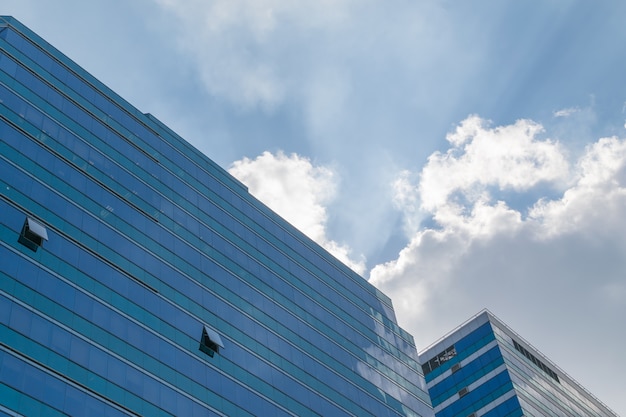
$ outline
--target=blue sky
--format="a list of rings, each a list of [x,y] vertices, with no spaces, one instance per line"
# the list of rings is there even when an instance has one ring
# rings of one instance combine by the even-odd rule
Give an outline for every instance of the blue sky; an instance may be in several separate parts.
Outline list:
[[[616,376],[626,373],[624,318],[626,314],[626,128],[626,50],[626,2],[553,0],[514,2],[480,0],[473,2],[429,1],[323,0],[294,2],[286,0],[146,0],[70,1],[4,0],[1,13],[14,15],[141,110],[152,113],[247,184],[253,193],[392,297],[401,326],[412,332],[420,349],[486,306],[618,413],[626,416],[626,402]]]

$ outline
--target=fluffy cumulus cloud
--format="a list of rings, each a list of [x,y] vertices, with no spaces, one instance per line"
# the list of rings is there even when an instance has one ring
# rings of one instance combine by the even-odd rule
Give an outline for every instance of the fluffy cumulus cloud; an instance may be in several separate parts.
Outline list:
[[[436,216],[440,216],[450,208],[460,208],[478,202],[491,199],[488,193],[490,187],[499,190],[525,191],[542,182],[551,183],[564,180],[568,177],[568,168],[566,158],[559,144],[548,140],[540,141],[535,138],[542,129],[540,125],[527,120],[521,120],[512,125],[490,129],[483,124],[487,123],[476,116],[472,116],[462,122],[455,132],[448,135],[447,139],[452,147],[445,153],[433,153],[421,174],[419,189],[423,208]],[[438,217],[439,222],[446,223],[446,218]]]
[[[446,152],[433,152],[420,172],[402,171],[392,184],[395,207],[403,213],[408,243],[394,260],[375,266],[370,272],[370,281],[392,297],[400,324],[415,336],[419,349],[464,320],[469,312],[487,307],[495,312],[504,311],[515,317],[516,328],[522,335],[532,333],[536,338],[549,340],[558,334],[562,345],[576,345],[577,349],[559,353],[558,363],[570,370],[577,363],[581,351],[599,351],[609,357],[620,355],[619,344],[611,343],[598,347],[594,340],[604,337],[598,321],[618,329],[626,312],[626,283],[622,277],[626,266],[626,219],[623,214],[626,203],[626,140],[615,137],[601,138],[573,156],[564,144],[549,138],[541,125],[529,120],[520,120],[510,125],[496,126],[476,116],[470,116],[447,136],[449,147]],[[358,272],[365,272],[364,262],[351,260],[348,246],[339,245],[327,237],[327,209],[336,191],[335,172],[325,167],[314,166],[309,160],[296,155],[272,154],[266,152],[254,160],[244,159],[235,163],[229,171],[250,187],[251,192]],[[577,373],[574,377],[594,386],[594,371]],[[609,393],[612,387],[605,387],[601,391]]]
[[[418,346],[441,334],[442,325],[436,317],[451,317],[453,311],[477,311],[481,308],[527,311],[528,318],[548,317],[547,323],[576,323],[587,326],[595,319],[610,320],[626,313],[626,284],[622,277],[626,262],[626,220],[622,214],[626,205],[626,140],[615,137],[603,138],[588,146],[579,158],[572,160],[563,144],[544,137],[543,127],[529,120],[520,120],[510,125],[493,127],[487,121],[472,115],[448,135],[449,150],[432,154],[419,174],[403,172],[394,185],[396,207],[404,211],[410,241],[395,260],[373,267],[369,280],[392,297],[401,322],[417,336],[427,334]],[[446,327],[452,328],[457,323],[451,322]]]
[[[530,216],[542,226],[539,232],[545,237],[551,237],[569,233],[575,234],[584,233],[600,238],[609,237],[617,232],[623,233],[625,225],[623,218],[623,210],[626,205],[626,141],[613,137],[601,139],[597,142],[587,147],[585,154],[579,159],[575,172],[575,182],[574,186],[566,190],[561,199],[555,200],[542,200],[536,203],[530,212]]]
[[[606,321],[606,326],[623,327],[617,318],[626,316],[626,286],[622,277],[626,264],[624,197],[626,183],[624,146],[622,119],[598,120],[606,111],[603,103],[616,102],[614,85],[596,73],[603,68],[618,68],[613,48],[597,48],[605,39],[623,40],[621,21],[593,13],[603,7],[564,7],[558,2],[536,2],[538,7],[522,8],[491,2],[476,6],[430,0],[397,2],[332,0],[153,0],[170,19],[169,30],[196,76],[213,102],[239,115],[251,115],[249,124],[225,124],[237,155],[261,153],[263,149],[286,149],[336,164],[348,186],[335,194],[336,174],[299,156],[265,153],[253,160],[244,159],[232,165],[231,172],[249,186],[251,192],[357,271],[365,272],[364,261],[354,261],[344,242],[350,242],[373,263],[385,262],[371,268],[368,279],[393,298],[400,324],[413,333],[420,348],[482,307],[515,313],[515,326],[523,335],[540,318],[547,337],[556,326],[570,326],[565,344],[586,344],[585,351],[597,349],[572,326],[586,326],[586,335],[594,334],[593,321]],[[512,120],[520,115],[543,120],[543,125],[529,119],[498,126],[475,115],[465,119],[442,140],[451,121],[474,111],[501,120]],[[286,127],[262,136],[262,146],[254,130],[262,118],[261,128]],[[602,353],[608,357],[622,354],[608,345]],[[405,236],[396,234],[401,217]],[[329,236],[342,236],[342,245]],[[405,168],[392,182],[392,175]]]
[[[334,198],[336,190],[336,174],[329,168],[321,166],[314,166],[311,161],[295,154],[287,155],[281,152],[274,154],[266,152],[254,159],[245,158],[235,162],[228,171],[249,187],[250,193],[266,204],[272,209],[355,271],[362,274],[365,268],[364,259],[356,260],[351,259],[348,247],[328,238],[326,225],[328,216],[326,207]]]

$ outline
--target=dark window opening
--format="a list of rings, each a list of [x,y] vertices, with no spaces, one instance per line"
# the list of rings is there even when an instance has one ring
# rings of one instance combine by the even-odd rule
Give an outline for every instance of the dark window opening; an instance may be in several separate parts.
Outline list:
[[[458,393],[460,398],[461,397],[462,397],[466,395],[467,393],[468,395],[469,389],[466,387],[462,388]]]
[[[44,225],[28,217],[27,217],[25,221],[19,236],[18,241],[20,243],[32,250],[36,252],[39,247],[43,245],[44,240],[48,240],[47,230]]]
[[[538,359],[531,353],[517,342],[514,339],[513,342],[515,349],[521,353],[537,367],[541,369],[545,373],[556,381],[560,383],[560,381],[557,374],[551,369],[541,361]]]
[[[451,372],[454,373],[461,369],[461,364],[459,363],[454,364],[451,368]]]
[[[199,349],[211,357],[213,357],[215,353],[219,353],[219,349],[224,347],[222,340],[218,333],[211,329],[205,326],[202,333]]]
[[[424,375],[426,375],[453,358],[457,355],[457,353],[454,344],[437,355],[422,366],[423,371]]]

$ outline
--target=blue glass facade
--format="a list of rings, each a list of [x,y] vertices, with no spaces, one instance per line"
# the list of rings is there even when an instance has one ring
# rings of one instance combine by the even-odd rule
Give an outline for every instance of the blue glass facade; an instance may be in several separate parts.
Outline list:
[[[482,417],[546,416],[617,417],[614,413],[488,311],[484,311],[421,353],[420,357],[432,402],[437,417],[465,416]]]
[[[398,327],[390,300],[250,195],[239,182],[149,114],[141,113],[13,18],[0,18],[0,296],[0,414],[108,416],[126,415],[229,416],[433,416],[413,337]]]

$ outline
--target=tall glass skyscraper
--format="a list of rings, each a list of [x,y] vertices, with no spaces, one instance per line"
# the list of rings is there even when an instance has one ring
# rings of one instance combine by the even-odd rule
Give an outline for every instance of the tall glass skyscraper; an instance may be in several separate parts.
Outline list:
[[[429,391],[437,417],[514,417],[518,416],[607,417],[618,417],[612,411],[492,314],[485,310],[431,346],[420,354]]]
[[[249,194],[247,188],[149,114],[143,114],[13,18],[0,17],[0,415],[91,416],[143,415],[148,416],[433,416],[413,338],[398,326],[389,299]]]

